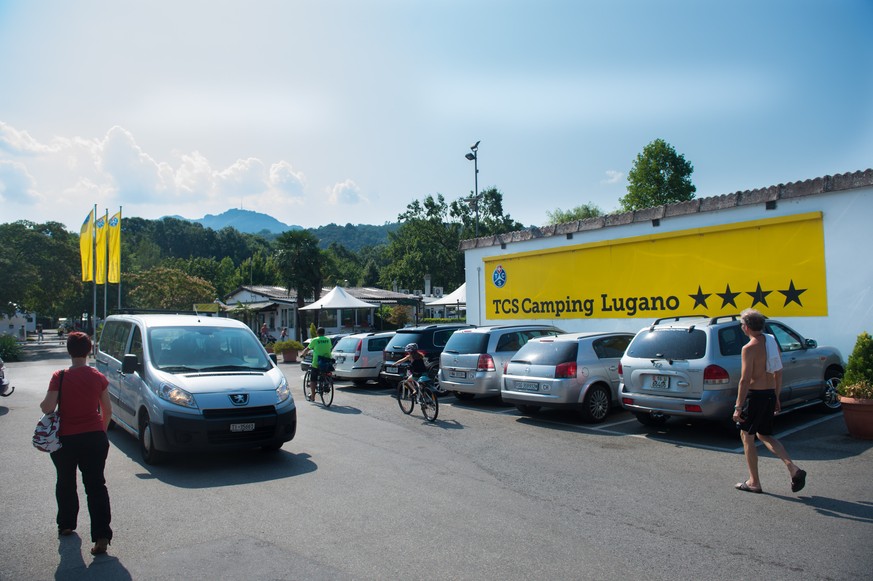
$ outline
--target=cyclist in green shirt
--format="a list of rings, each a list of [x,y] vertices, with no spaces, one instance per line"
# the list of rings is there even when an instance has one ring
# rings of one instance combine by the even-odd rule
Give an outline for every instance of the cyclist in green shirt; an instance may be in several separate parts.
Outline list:
[[[310,401],[314,401],[316,388],[319,375],[319,360],[326,360],[328,365],[331,358],[332,344],[330,339],[325,336],[325,330],[322,326],[317,329],[317,336],[311,340],[308,346],[303,352],[304,357],[312,352],[312,358],[309,387],[310,387]]]

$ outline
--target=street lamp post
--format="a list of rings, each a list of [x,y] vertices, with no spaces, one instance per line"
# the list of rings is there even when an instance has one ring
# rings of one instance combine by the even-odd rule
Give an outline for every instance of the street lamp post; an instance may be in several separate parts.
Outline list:
[[[474,189],[473,196],[472,196],[466,200],[472,204],[475,212],[475,237],[478,238],[479,222],[479,209],[478,207],[480,195],[478,189],[478,148],[480,141],[478,141],[470,147],[472,153],[468,153],[464,156],[469,160],[474,161]]]

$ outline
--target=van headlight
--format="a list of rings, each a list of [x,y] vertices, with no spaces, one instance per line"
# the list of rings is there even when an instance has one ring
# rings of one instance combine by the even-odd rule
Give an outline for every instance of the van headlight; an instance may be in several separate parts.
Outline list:
[[[197,408],[197,406],[192,395],[186,391],[169,383],[161,383],[158,392],[159,397],[172,403],[180,406],[192,408]]]
[[[282,377],[280,384],[276,389],[278,403],[281,403],[287,400],[291,395],[291,393],[286,378]]]

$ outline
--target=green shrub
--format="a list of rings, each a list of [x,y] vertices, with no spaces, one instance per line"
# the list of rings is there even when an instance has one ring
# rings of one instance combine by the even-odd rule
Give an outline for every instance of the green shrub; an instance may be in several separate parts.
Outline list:
[[[7,362],[18,361],[21,359],[21,346],[15,338],[15,336],[5,334],[0,336],[0,358]]]
[[[273,345],[274,352],[282,352],[292,350],[302,350],[304,347],[302,343],[293,339],[289,339],[285,340],[276,341]]]
[[[848,360],[846,371],[838,387],[838,391],[842,396],[860,399],[873,399],[873,338],[866,331],[858,336],[854,349]]]

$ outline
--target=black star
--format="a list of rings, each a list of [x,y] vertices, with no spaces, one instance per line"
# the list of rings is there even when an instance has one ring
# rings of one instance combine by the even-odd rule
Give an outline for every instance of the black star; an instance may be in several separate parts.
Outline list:
[[[731,292],[730,286],[726,284],[726,289],[725,293],[716,293],[723,301],[722,308],[724,308],[729,304],[735,308],[738,308],[735,302],[735,298],[742,293],[736,292]]]
[[[769,308],[769,306],[766,300],[767,295],[771,294],[772,291],[763,291],[761,287],[760,282],[758,282],[756,292],[749,292],[745,293],[753,297],[753,302],[751,306],[753,307],[760,302],[765,306]]]
[[[792,278],[788,289],[783,291],[782,290],[778,291],[786,297],[785,301],[784,306],[786,306],[791,302],[795,302],[802,307],[803,306],[799,298],[800,294],[804,293],[807,289],[796,289]]]
[[[701,305],[704,309],[708,308],[706,301],[711,294],[706,294],[702,293],[702,290],[699,284],[697,293],[689,296],[694,299],[695,303],[693,308],[696,308]]]

